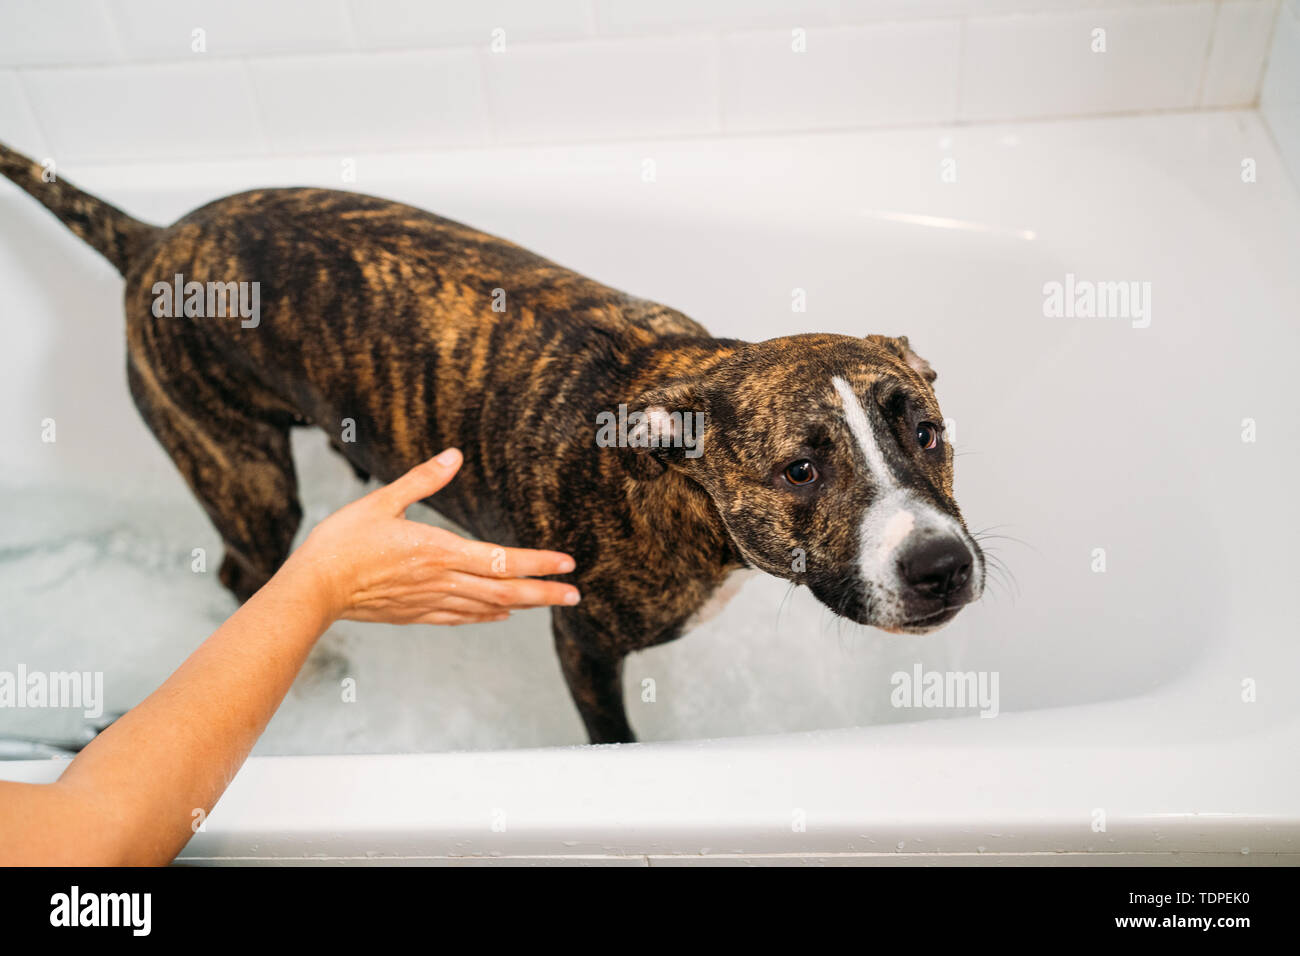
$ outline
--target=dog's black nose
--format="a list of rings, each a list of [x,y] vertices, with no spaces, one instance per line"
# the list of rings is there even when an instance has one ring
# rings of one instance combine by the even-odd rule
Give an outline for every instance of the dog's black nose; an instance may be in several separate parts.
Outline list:
[[[905,552],[899,559],[899,567],[902,578],[911,589],[925,596],[944,599],[963,588],[971,578],[972,558],[969,550],[963,542],[954,537],[937,536],[925,539]]]

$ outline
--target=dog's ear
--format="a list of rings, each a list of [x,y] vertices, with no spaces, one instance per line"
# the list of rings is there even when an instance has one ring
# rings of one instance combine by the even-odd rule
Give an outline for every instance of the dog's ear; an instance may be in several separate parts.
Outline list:
[[[673,380],[642,393],[627,402],[625,416],[625,435],[620,435],[619,445],[629,470],[637,479],[651,480],[661,475],[670,466],[688,468],[703,452],[703,440],[708,418],[704,388],[697,378]]]
[[[880,335],[870,335],[866,337],[868,341],[895,354],[929,383],[933,383],[938,375],[928,362],[911,349],[907,336],[891,337]]]

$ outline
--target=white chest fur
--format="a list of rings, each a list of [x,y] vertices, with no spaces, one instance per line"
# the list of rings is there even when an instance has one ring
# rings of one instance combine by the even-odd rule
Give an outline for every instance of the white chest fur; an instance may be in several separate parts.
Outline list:
[[[731,572],[715,590],[708,599],[684,625],[684,632],[688,632],[717,616],[722,610],[739,592],[747,581],[760,574],[758,570],[750,568],[742,568]]]

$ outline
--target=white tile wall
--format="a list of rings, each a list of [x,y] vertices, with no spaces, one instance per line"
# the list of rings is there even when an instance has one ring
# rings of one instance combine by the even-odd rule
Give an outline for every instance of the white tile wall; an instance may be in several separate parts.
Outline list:
[[[960,122],[1158,109],[1251,106],[1257,99],[1276,20],[1291,15],[1295,0],[976,0],[52,0],[0,0],[0,139],[57,153],[61,161],[235,156],[267,152],[353,152],[494,143],[586,141],[643,137]],[[1107,30],[1107,53],[1090,52],[1091,30]],[[791,51],[791,30],[805,30],[807,52]],[[193,51],[195,29],[203,30],[204,52]]]
[[[1215,6],[1212,2],[1183,5],[1099,9],[1047,15],[972,18],[967,24],[960,117],[970,120],[991,120],[1151,109],[1185,108],[1195,106],[1214,24]],[[1104,39],[1104,52],[1094,52],[1095,41]]]
[[[1294,183],[1300,188],[1300,0],[1283,0],[1277,19],[1267,69],[1260,98],[1260,108],[1289,170]]]
[[[351,15],[358,43],[363,49],[386,49],[448,45],[487,46],[495,30],[502,30],[507,50],[514,42],[551,39],[572,39],[588,35],[593,31],[590,0],[414,0],[350,0]]]
[[[701,133],[717,129],[717,44],[709,37],[685,36],[610,40],[599,43],[522,45],[513,52],[483,54],[497,138],[506,141],[575,140]]]
[[[52,3],[47,0],[6,0],[0,7],[0,67],[39,64],[82,64],[120,61],[122,57],[115,30],[104,0],[65,0],[61,3]]]
[[[1277,11],[1277,0],[1226,0],[1219,6],[1214,37],[1207,62],[1201,101],[1204,106],[1231,106],[1253,102],[1259,91],[1265,61]]]
[[[792,29],[733,34],[722,38],[722,121],[725,129],[743,131],[951,122],[956,116],[961,25],[957,21],[935,20],[806,30],[798,53]]]
[[[654,0],[650,3],[639,0],[597,0],[597,22],[602,32],[616,34],[693,30],[713,27],[739,29],[767,26],[806,27],[832,23],[838,19],[839,0]]]
[[[268,53],[288,53],[348,49],[353,46],[345,0],[148,0],[109,0],[125,59],[195,59],[195,31],[201,31],[206,58]],[[46,2],[47,8],[59,5]]]
[[[176,63],[106,67],[44,69],[21,71],[22,86],[50,149],[61,164],[73,161],[203,158],[212,155],[247,155],[265,152],[268,146],[247,75],[237,61],[211,61],[200,63]]]
[[[252,59],[248,64],[273,150],[280,152],[361,152],[380,142],[387,148],[408,149],[480,144],[486,141],[487,111],[477,52],[463,50],[404,51],[374,56],[313,56]]]
[[[34,157],[45,157],[49,152],[45,139],[37,127],[34,115],[24,94],[18,72],[11,70],[0,70],[0,127],[4,141]]]
[[[943,18],[955,19],[968,15],[977,4],[974,0],[841,0],[841,10],[846,20],[905,20]]]

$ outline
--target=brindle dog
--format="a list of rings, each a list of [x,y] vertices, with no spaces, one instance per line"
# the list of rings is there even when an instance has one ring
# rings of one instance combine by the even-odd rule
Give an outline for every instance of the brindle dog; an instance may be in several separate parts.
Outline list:
[[[46,183],[36,163],[0,146],[0,169],[124,274],[129,388],[139,410],[207,512],[227,546],[219,578],[240,600],[249,597],[285,560],[301,518],[289,430],[311,425],[325,430],[359,475],[388,482],[448,445],[463,449],[463,470],[429,505],[477,536],[507,545],[564,550],[575,557],[582,604],[552,609],[554,637],[564,674],[592,742],[632,741],[621,689],[622,662],[627,653],[678,638],[733,570],[750,567],[806,585],[838,615],[894,631],[921,632],[940,626],[982,593],[985,563],[952,498],[952,451],[943,439],[931,368],[901,338],[806,334],[753,343],[717,338],[676,310],[614,290],[498,238],[409,206],[359,194],[311,188],[257,190],[214,201],[165,228],[146,224],[61,180]],[[181,274],[187,282],[260,282],[260,321],[155,315],[156,285]],[[598,416],[623,404],[665,426],[657,442],[597,443]],[[692,447],[664,439],[688,437],[671,413],[700,414],[704,430]],[[354,441],[340,441],[346,418],[355,423]]]

